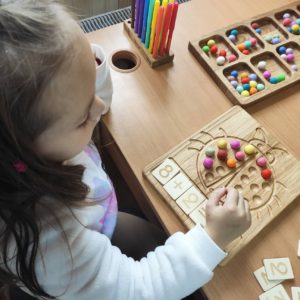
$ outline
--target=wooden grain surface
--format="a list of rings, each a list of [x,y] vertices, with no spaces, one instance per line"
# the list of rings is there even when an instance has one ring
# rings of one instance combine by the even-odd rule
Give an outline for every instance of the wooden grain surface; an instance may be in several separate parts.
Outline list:
[[[167,232],[186,231],[185,227],[169,206],[147,180],[142,175],[143,169],[152,162],[232,107],[231,102],[188,50],[188,41],[195,40],[205,34],[269,11],[294,2],[278,0],[267,1],[255,0],[248,1],[216,0],[207,1],[201,0],[193,0],[180,5],[171,48],[174,54],[174,62],[153,70],[142,56],[140,67],[132,73],[123,73],[111,70],[114,87],[114,92],[111,110],[103,119],[103,124],[115,142],[111,146],[111,152],[115,161],[119,162],[122,174],[130,173],[130,179],[126,178],[128,184],[139,193],[139,203],[145,210],[154,212]],[[297,242],[300,236],[300,208],[298,198],[241,251],[224,267],[218,267],[215,271],[214,278],[203,288],[211,300],[248,300],[257,299],[262,290],[253,276],[253,271],[261,267],[263,258],[290,256],[293,265],[298,266],[299,261],[296,255]],[[300,87],[296,85],[268,98],[264,101],[247,108],[247,112],[292,153],[296,158],[300,160]],[[88,34],[89,41],[101,44],[108,56],[117,49],[127,49],[137,52],[137,48],[124,31],[122,23]],[[300,268],[295,268],[295,280],[284,283],[287,288],[293,285],[300,286]]]

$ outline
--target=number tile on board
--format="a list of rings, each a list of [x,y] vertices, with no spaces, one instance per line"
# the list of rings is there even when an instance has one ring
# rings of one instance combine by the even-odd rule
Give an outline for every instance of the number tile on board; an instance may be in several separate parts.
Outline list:
[[[191,213],[194,209],[202,203],[207,198],[194,186],[193,186],[189,189],[182,195],[176,200],[176,202],[181,209],[187,214]]]
[[[164,188],[172,198],[173,199],[175,200],[180,196],[187,190],[192,186],[192,182],[189,179],[184,173],[181,172],[174,177],[167,183],[163,186]]]
[[[205,212],[207,201],[208,200],[206,200],[202,202],[195,210],[190,213],[189,217],[191,218],[194,223],[199,224],[203,226],[205,226],[206,222],[206,216]]]
[[[170,159],[166,159],[165,161],[152,171],[152,175],[163,185],[165,184],[173,177],[178,173],[179,173],[180,169],[176,163],[172,160]]]

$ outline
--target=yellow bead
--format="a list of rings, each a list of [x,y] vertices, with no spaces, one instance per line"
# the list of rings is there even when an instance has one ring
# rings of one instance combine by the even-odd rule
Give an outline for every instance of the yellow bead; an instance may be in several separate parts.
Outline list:
[[[252,87],[256,87],[257,86],[257,82],[255,81],[251,81],[249,83],[251,88]]]
[[[244,151],[247,155],[252,155],[256,153],[256,149],[253,145],[249,144],[245,146]]]
[[[210,40],[207,42],[207,46],[211,47],[216,44],[214,40]]]
[[[219,149],[227,149],[227,141],[224,139],[222,139],[218,141],[217,145]]]
[[[241,92],[241,95],[247,97],[250,95],[249,92],[250,91],[245,90]]]

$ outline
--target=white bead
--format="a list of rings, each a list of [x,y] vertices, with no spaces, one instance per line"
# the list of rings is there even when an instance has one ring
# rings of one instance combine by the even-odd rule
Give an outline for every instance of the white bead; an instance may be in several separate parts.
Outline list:
[[[217,65],[221,65],[220,66],[225,64],[225,59],[226,61],[225,57],[221,56],[220,56],[218,57],[217,57],[216,61]]]
[[[257,69],[264,70],[265,70],[266,66],[266,62],[264,61],[260,61],[257,66],[259,68]]]

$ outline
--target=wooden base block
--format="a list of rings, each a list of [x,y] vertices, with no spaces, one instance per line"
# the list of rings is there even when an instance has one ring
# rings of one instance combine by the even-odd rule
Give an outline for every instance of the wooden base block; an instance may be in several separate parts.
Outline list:
[[[135,44],[139,50],[146,59],[152,68],[154,68],[167,63],[172,62],[174,58],[174,54],[172,52],[168,55],[164,54],[163,56],[157,56],[157,59],[154,59],[147,49],[146,49],[144,45],[131,27],[131,22],[130,20],[126,20],[125,22],[124,20],[124,28],[130,38]]]

